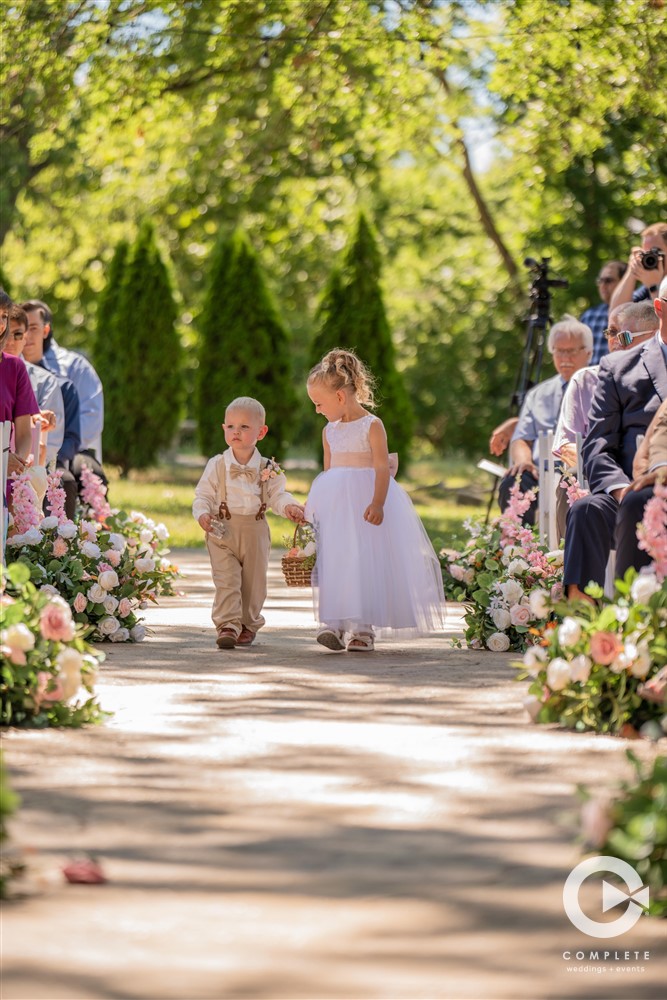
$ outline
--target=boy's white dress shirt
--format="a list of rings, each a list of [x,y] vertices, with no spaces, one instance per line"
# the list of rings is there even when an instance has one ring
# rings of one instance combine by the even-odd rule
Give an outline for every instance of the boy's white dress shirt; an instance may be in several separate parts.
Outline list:
[[[224,461],[226,468],[226,500],[229,512],[239,514],[256,514],[261,503],[261,491],[260,472],[266,464],[256,447],[247,465],[243,466],[236,462],[231,447],[223,453],[215,456],[209,460],[196,488],[192,511],[194,517],[197,521],[204,514],[217,515],[222,498],[219,488],[219,462]],[[299,503],[286,489],[286,478],[283,472],[268,478],[264,484],[267,506],[281,516],[285,516],[285,506]],[[252,480],[242,476],[232,478],[230,471],[231,465],[236,465],[243,469],[251,469],[254,475]]]

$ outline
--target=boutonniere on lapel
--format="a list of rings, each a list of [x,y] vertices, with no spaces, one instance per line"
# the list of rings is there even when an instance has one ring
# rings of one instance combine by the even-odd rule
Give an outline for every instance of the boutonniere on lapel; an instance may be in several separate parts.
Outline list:
[[[260,482],[266,482],[270,479],[275,478],[283,473],[282,469],[273,457],[267,460],[267,464],[261,472],[260,477]]]

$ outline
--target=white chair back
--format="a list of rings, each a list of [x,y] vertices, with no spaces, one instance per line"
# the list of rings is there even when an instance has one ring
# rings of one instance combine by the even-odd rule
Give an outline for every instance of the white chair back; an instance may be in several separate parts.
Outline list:
[[[538,439],[538,484],[539,488],[538,497],[538,515],[537,520],[539,536],[541,543],[547,545],[550,550],[558,548],[558,536],[556,514],[556,491],[561,476],[556,470],[556,460],[553,454],[553,431],[540,432]]]
[[[1,480],[2,494],[0,506],[0,550],[1,560],[4,564],[5,546],[5,542],[8,520],[8,513],[6,507],[7,475],[12,425],[10,421],[0,422],[0,448],[2,456],[1,467]]]

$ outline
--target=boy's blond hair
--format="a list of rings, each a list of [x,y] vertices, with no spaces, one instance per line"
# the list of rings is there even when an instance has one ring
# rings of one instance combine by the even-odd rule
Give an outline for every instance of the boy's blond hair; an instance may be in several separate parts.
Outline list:
[[[225,411],[225,420],[230,411],[238,409],[242,409],[251,412],[257,416],[262,426],[266,423],[266,414],[264,406],[257,400],[251,397],[238,397],[228,404]]]

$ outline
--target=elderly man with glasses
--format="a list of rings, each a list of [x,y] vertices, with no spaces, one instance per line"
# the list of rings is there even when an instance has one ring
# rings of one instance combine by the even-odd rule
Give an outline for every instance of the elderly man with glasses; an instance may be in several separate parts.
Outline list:
[[[555,429],[565,388],[569,380],[576,371],[590,363],[592,352],[592,334],[590,328],[573,317],[567,315],[550,329],[547,346],[558,374],[533,387],[526,395],[510,445],[510,469],[501,482],[499,488],[499,503],[502,511],[509,503],[511,489],[518,479],[522,493],[538,486],[538,441],[540,433]],[[523,516],[524,523],[534,525],[537,505],[536,500]]]
[[[645,435],[654,415],[667,396],[667,278],[663,278],[653,306],[659,323],[658,331],[637,348],[615,353],[602,359],[590,414],[590,428],[582,449],[585,474],[592,493],[575,502],[568,513],[565,543],[564,583],[569,597],[580,597],[591,580],[603,587],[607,562],[611,549],[616,547],[616,576],[621,579],[629,567],[639,569],[650,561],[648,555],[637,547],[636,526],[642,517],[645,504],[652,494],[652,486],[632,490],[633,465],[640,437]]]

